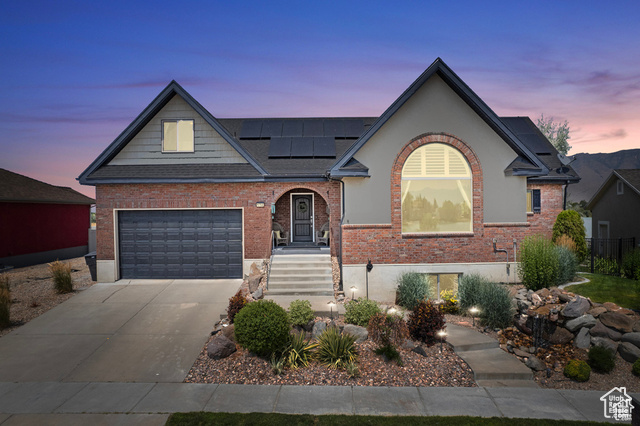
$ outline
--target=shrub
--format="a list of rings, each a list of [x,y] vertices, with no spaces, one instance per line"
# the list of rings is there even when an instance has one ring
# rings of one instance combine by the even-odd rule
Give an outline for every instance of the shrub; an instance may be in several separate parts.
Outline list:
[[[70,264],[61,262],[57,260],[49,265],[49,269],[52,274],[54,282],[54,286],[57,292],[62,294],[67,293],[73,291],[73,281],[71,275],[71,268]]]
[[[403,365],[403,363],[400,355],[397,349],[390,343],[388,343],[375,349],[375,353],[384,357],[386,362],[395,361],[399,367]]]
[[[368,325],[370,319],[376,314],[381,312],[381,310],[375,301],[362,298],[359,298],[345,303],[345,322],[347,323],[365,327]]]
[[[558,270],[558,259],[555,247],[552,242],[538,235],[525,238],[521,245],[520,256],[520,267],[518,271],[523,284],[529,289],[536,290],[553,285],[557,282]]]
[[[398,294],[398,304],[408,309],[413,309],[419,302],[430,298],[428,283],[424,275],[416,272],[403,272],[397,279],[398,286],[397,290]]]
[[[350,362],[345,364],[344,369],[347,374],[350,378],[356,378],[360,376],[360,373],[359,368],[357,362]]]
[[[513,324],[514,307],[512,303],[512,298],[508,290],[505,286],[491,282],[481,287],[480,286],[479,303],[478,303],[480,311],[478,315],[482,324],[485,326],[493,328],[505,328]]]
[[[588,363],[594,371],[601,373],[609,373],[614,369],[615,365],[615,353],[608,349],[600,346],[592,346],[588,352]]]
[[[261,300],[247,304],[234,317],[236,339],[238,343],[248,350],[258,355],[266,356],[282,349],[289,343],[289,338],[290,324],[288,315],[284,309],[272,301],[268,300]]]
[[[458,286],[458,293],[461,308],[466,309],[479,305],[479,297],[482,287],[489,285],[489,281],[480,275],[476,274],[471,274],[467,275],[463,275],[460,280]]]
[[[568,249],[575,254],[577,250],[576,245],[572,238],[565,234],[563,234],[555,240],[555,244],[560,247],[564,247]]]
[[[232,323],[234,322],[235,315],[248,303],[241,289],[236,294],[229,299],[229,304],[227,310],[229,322]]]
[[[575,277],[577,270],[578,264],[576,255],[570,250],[564,246],[556,246],[556,254],[558,261],[558,271],[556,284],[560,285],[570,281]]]
[[[302,326],[306,326],[314,317],[314,312],[311,306],[310,301],[306,300],[295,300],[290,303],[289,310],[289,314],[291,321],[292,325]]]
[[[379,344],[383,345],[391,343],[397,345],[401,344],[409,337],[409,333],[407,325],[403,318],[396,315],[377,313],[371,318],[367,327],[368,337],[373,341]]]
[[[2,274],[0,277],[0,329],[8,327],[11,323],[10,318],[10,310],[11,300],[9,279],[7,275]]]
[[[553,227],[552,240],[554,243],[563,235],[570,237],[575,244],[576,248],[576,253],[579,263],[586,259],[587,253],[587,246],[585,236],[585,228],[580,214],[572,210],[564,210],[558,214]]]
[[[595,256],[594,261],[594,271],[601,274],[608,275],[617,275],[619,270],[618,263],[616,259],[608,258],[604,258],[599,256]]]
[[[347,333],[343,334],[335,327],[328,327],[317,339],[317,345],[316,357],[320,363],[330,368],[345,368],[348,364],[357,362],[358,355],[355,345],[356,338]]]
[[[437,332],[444,329],[445,326],[444,315],[440,309],[430,301],[422,301],[414,308],[409,317],[408,324],[409,332],[414,339],[421,341],[430,346],[436,342],[437,338]]]
[[[569,378],[578,382],[585,382],[589,380],[591,369],[587,362],[580,360],[573,359],[568,362],[564,369],[564,375]]]
[[[271,355],[270,362],[270,366],[274,375],[278,375],[282,374],[283,370],[284,370],[285,358],[283,355],[277,355],[276,353],[272,353]]]
[[[625,277],[631,279],[636,280],[640,280],[640,248],[635,248],[635,249],[625,254],[622,263],[622,272]]]
[[[640,358],[639,358],[633,363],[632,368],[632,373],[637,376],[640,377]]]
[[[452,290],[444,290],[440,293],[440,297],[443,301],[441,306],[441,310],[446,314],[453,314],[453,315],[457,314],[459,310],[459,306],[457,298],[457,294]]]
[[[307,367],[312,354],[312,350],[317,347],[317,343],[311,344],[305,338],[305,334],[301,332],[299,333],[290,334],[290,342],[284,352],[284,356],[286,361],[286,366],[295,369],[300,366]]]

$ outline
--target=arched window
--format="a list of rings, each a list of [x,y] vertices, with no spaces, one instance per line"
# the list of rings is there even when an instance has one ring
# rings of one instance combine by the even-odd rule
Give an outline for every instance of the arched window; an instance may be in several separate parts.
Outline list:
[[[440,143],[431,143],[422,146],[411,153],[403,165],[402,174],[401,196],[402,204],[402,233],[444,233],[473,232],[472,175],[470,167],[465,157],[456,148]]]

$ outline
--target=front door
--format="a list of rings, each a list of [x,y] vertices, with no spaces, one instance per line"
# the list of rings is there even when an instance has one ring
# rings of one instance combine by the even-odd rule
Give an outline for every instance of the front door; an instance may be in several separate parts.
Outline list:
[[[312,242],[313,240],[312,226],[313,218],[313,212],[312,195],[292,195],[292,204],[293,210],[292,214],[293,230],[293,242]]]

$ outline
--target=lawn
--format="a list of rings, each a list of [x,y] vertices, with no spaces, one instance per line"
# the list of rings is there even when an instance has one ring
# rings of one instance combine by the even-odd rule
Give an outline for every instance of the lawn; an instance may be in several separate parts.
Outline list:
[[[591,298],[592,301],[600,303],[608,302],[612,302],[622,307],[633,309],[640,309],[640,281],[637,281],[619,277],[596,274],[585,273],[581,275],[589,279],[590,283],[578,284],[566,287],[566,290]]]
[[[525,419],[466,417],[461,416],[453,417],[431,416],[427,417],[405,416],[395,416],[391,417],[379,416],[331,415],[296,415],[269,413],[253,413],[247,414],[225,413],[195,412],[193,413],[175,413],[170,416],[166,425],[171,426],[237,425],[286,425],[290,426],[303,425],[312,425],[316,426],[327,425],[337,426],[368,425],[402,426],[411,425],[506,425],[530,426],[555,425],[596,425],[601,423],[577,421],[538,419]]]

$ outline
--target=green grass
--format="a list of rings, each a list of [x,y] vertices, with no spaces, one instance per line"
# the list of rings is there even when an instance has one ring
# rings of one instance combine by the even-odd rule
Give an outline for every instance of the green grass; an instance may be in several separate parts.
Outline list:
[[[555,425],[596,425],[601,423],[577,421],[537,419],[522,419],[467,417],[460,416],[452,417],[432,416],[428,417],[406,416],[365,416],[343,415],[295,415],[268,413],[251,413],[247,414],[227,413],[193,412],[195,413],[175,413],[170,416],[166,425],[175,426],[234,425],[284,425],[290,426],[301,425],[335,425],[339,426],[366,425],[396,425],[400,426],[413,425],[514,425],[522,426]]]
[[[620,306],[631,309],[640,309],[640,281],[637,281],[619,277],[596,274],[586,274],[581,274],[591,281],[587,283],[574,285],[564,288],[568,291],[576,293],[589,298],[593,301],[598,303],[611,302],[615,303]]]

